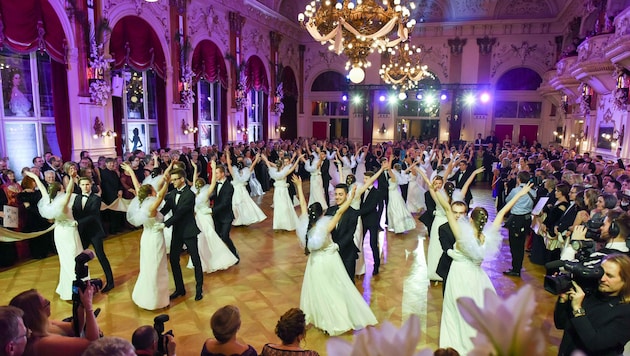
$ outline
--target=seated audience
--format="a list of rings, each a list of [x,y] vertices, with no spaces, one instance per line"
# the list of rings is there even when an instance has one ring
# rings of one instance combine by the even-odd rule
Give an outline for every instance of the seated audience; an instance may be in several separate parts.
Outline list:
[[[261,356],[280,356],[297,355],[318,356],[319,354],[315,351],[302,349],[300,345],[306,336],[306,332],[305,315],[301,309],[296,308],[292,308],[285,312],[281,317],[277,323],[275,330],[276,335],[280,338],[282,344],[273,344],[269,343],[264,346],[262,351]]]
[[[215,339],[210,338],[205,341],[201,351],[201,356],[257,356],[256,350],[250,345],[244,344],[236,340],[236,335],[241,326],[240,313],[238,307],[231,305],[227,305],[217,310],[211,317],[210,324]]]

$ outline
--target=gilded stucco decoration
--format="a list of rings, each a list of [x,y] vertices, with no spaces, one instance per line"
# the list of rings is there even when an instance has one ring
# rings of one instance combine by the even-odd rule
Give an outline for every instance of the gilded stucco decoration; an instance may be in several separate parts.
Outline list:
[[[491,77],[495,76],[503,64],[509,63],[513,64],[516,59],[519,65],[523,65],[527,62],[532,63],[538,63],[543,65],[545,70],[550,69],[555,65],[555,45],[550,39],[549,41],[540,43],[531,43],[528,41],[523,41],[520,43],[497,43],[496,49],[492,54]]]
[[[213,41],[218,41],[221,45],[218,47],[225,48],[229,48],[228,41],[229,37],[227,20],[223,14],[219,15],[213,5],[205,6],[192,6],[188,12],[188,32],[193,38],[200,30],[202,38],[205,33],[210,34]]]

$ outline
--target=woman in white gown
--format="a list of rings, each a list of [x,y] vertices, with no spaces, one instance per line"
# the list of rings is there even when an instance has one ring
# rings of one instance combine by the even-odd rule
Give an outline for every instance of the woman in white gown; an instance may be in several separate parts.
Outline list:
[[[310,173],[310,191],[308,204],[310,205],[316,202],[319,202],[324,210],[328,208],[325,197],[324,192],[323,185],[322,176],[320,168],[321,168],[322,161],[319,157],[318,151],[312,153],[313,158],[309,160],[302,158],[305,165],[305,170]]]
[[[252,199],[248,192],[246,187],[256,164],[260,161],[260,156],[257,155],[250,168],[244,166],[243,161],[238,161],[236,166],[232,166],[231,154],[225,155],[228,169],[233,179],[232,184],[234,188],[234,192],[232,200],[232,207],[234,215],[234,219],[231,225],[238,226],[247,226],[264,221],[267,217],[256,203]]]
[[[301,215],[297,234],[308,258],[304,275],[300,299],[300,308],[304,311],[306,318],[306,323],[310,323],[332,336],[342,334],[350,330],[358,330],[370,325],[374,325],[378,322],[370,308],[347,275],[346,271],[338,251],[338,245],[332,242],[331,233],[343,214],[349,207],[354,197],[355,188],[348,199],[339,208],[334,216],[323,216],[323,209],[319,203],[315,203],[308,208],[304,196],[301,179],[295,175],[292,180],[296,186],[300,202]]]
[[[236,264],[238,260],[216,233],[212,212],[212,208],[209,207],[209,199],[216,186],[216,173],[215,175],[216,161],[211,161],[211,168],[213,172],[210,184],[206,184],[204,180],[198,177],[197,165],[193,165],[194,171],[193,180],[195,183],[191,190],[196,194],[195,205],[195,217],[196,223],[201,232],[198,234],[198,250],[202,267],[203,273],[210,273],[220,270],[224,270]],[[192,261],[189,257],[187,268],[194,269]]]
[[[365,166],[368,147],[369,146],[364,146],[360,148],[360,150],[356,152],[356,163],[355,176],[358,182],[362,182],[366,171],[366,164]]]
[[[388,202],[387,207],[388,229],[396,234],[404,233],[415,228],[416,227],[415,220],[409,211],[403,198],[399,188],[398,182],[400,179],[400,164],[396,164],[394,170],[390,170],[391,174],[389,175],[388,186]]]
[[[245,153],[245,157],[244,162],[245,162],[245,166],[249,168],[251,175],[249,181],[250,192],[250,196],[255,197],[261,196],[265,194],[265,193],[260,182],[257,178],[254,169],[255,166],[252,166],[252,162],[251,157],[252,151],[248,149]]]
[[[271,163],[263,154],[262,158],[269,168],[269,175],[275,181],[274,186],[273,207],[274,211],[273,222],[273,230],[280,230],[293,231],[297,228],[298,218],[294,208],[293,202],[289,194],[286,178],[297,168],[299,162],[298,158],[292,165],[288,156],[282,159],[281,166]]]
[[[440,328],[440,347],[451,347],[457,350],[462,356],[468,354],[473,348],[472,338],[478,332],[468,324],[463,318],[457,307],[457,300],[462,297],[471,297],[480,308],[484,309],[484,292],[488,289],[496,293],[491,281],[481,266],[483,261],[493,257],[498,253],[502,238],[499,231],[505,215],[513,206],[520,197],[526,195],[532,187],[531,183],[525,187],[508,203],[498,212],[491,226],[486,226],[488,219],[488,212],[482,207],[473,208],[470,219],[466,216],[457,220],[451,210],[448,202],[443,195],[437,193],[432,189],[432,195],[445,210],[449,225],[456,240],[454,248],[448,251],[448,255],[453,259],[448,276],[448,282],[445,288],[442,316]]]
[[[425,198],[424,198],[426,190],[421,185],[419,181],[420,177],[417,171],[418,167],[413,167],[409,172],[409,180],[408,195],[406,204],[409,211],[413,214],[418,213],[425,209],[426,209]]]
[[[140,185],[131,167],[126,163],[122,163],[121,168],[131,174],[134,187],[137,194],[129,205],[126,216],[129,223],[135,226],[143,226],[143,231],[140,240],[140,269],[137,280],[132,293],[132,299],[135,304],[144,309],[153,310],[164,308],[169,305],[168,281],[169,282],[165,241],[163,231],[163,217],[158,211],[167,192],[170,180],[168,174],[163,175],[158,185],[159,191],[149,184]]]
[[[336,157],[342,164],[342,170],[343,176],[347,176],[352,173],[352,169],[356,167],[356,160],[354,156],[348,152],[348,147],[344,145],[341,149],[341,152],[337,151]],[[342,182],[344,181],[339,181]]]
[[[78,231],[77,224],[72,215],[72,206],[71,199],[75,194],[61,192],[62,184],[55,182],[50,184],[47,190],[37,175],[30,172],[25,172],[25,174],[34,180],[42,194],[42,197],[38,203],[38,208],[41,215],[47,219],[55,220],[56,225],[54,229],[54,241],[58,255],[60,267],[59,280],[56,290],[62,300],[72,300],[72,282],[76,279],[75,272],[75,257],[83,251],[82,245]],[[70,179],[66,192],[72,192],[74,188],[74,179]]]

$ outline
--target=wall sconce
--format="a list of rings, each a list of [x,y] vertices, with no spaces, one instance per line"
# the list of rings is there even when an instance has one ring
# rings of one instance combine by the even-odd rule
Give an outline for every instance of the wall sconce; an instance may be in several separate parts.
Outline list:
[[[625,129],[625,125],[623,125],[621,129],[621,131],[616,129],[613,130],[612,134],[602,134],[602,138],[603,138],[611,143],[611,147],[617,147],[617,142],[621,141],[622,143],[623,141]]]
[[[284,126],[279,126],[277,122],[275,125],[275,132],[284,132],[286,131],[286,127]]]
[[[244,128],[241,124],[239,120],[237,123],[237,128],[236,126],[237,132],[238,133],[247,133],[247,128]]]
[[[447,122],[456,121],[460,120],[459,119],[459,116],[456,114],[452,116],[449,113],[446,117]]]
[[[182,123],[181,127],[184,135],[193,134],[194,134],[198,132],[198,128],[190,125],[186,123],[184,119],[182,119]]]
[[[381,127],[378,131],[378,132],[382,134],[387,133],[387,129],[384,124],[384,122]]]
[[[93,128],[94,130],[93,139],[104,138],[109,137],[114,138],[112,137],[117,137],[117,133],[115,131],[111,130],[105,130],[104,126],[102,122],[98,116],[95,119]]]

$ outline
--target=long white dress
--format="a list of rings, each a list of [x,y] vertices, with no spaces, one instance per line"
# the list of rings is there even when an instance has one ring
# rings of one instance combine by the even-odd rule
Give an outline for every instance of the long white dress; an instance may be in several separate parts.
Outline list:
[[[144,309],[153,310],[167,307],[169,304],[169,296],[168,287],[169,277],[168,273],[166,249],[164,235],[162,229],[156,227],[157,224],[163,221],[162,215],[158,212],[155,217],[150,217],[149,213],[150,206],[155,202],[156,197],[148,197],[141,203],[136,196],[132,201],[127,212],[127,220],[133,225],[138,226],[143,225],[143,230],[140,240],[140,269],[137,280],[132,293],[132,299],[135,304]]]
[[[416,226],[415,220],[407,208],[406,204],[402,196],[397,183],[389,179],[388,186],[388,196],[389,200],[387,206],[388,229],[397,234],[406,232],[415,228]]]
[[[445,212],[441,205],[437,204],[435,212],[434,219],[429,236],[429,243],[427,255],[427,267],[429,280],[436,281],[441,281],[444,279],[436,273],[438,264],[443,252],[439,239],[439,227],[448,222]],[[462,200],[463,196],[460,190],[456,189],[453,193],[452,198],[453,201]],[[442,189],[438,194],[445,194]]]
[[[366,168],[365,161],[366,155],[364,152],[360,152],[360,153],[356,155],[356,165],[355,176],[357,181],[359,182],[363,182],[365,171],[366,173]]]
[[[356,162],[355,157],[349,154],[346,156],[341,156],[342,168],[342,173],[344,178],[348,176],[350,174],[352,174],[352,169],[356,167]]]
[[[201,232],[198,235],[198,250],[201,262],[203,272],[208,273],[220,270],[224,270],[236,264],[238,260],[221,239],[216,232],[212,214],[212,209],[210,208],[206,193],[210,186],[206,185],[197,193],[197,189],[191,189],[197,194],[195,203],[195,220],[197,225]],[[194,269],[191,258],[190,257],[186,268]]]
[[[451,347],[455,349],[462,355],[468,354],[473,349],[473,344],[470,338],[476,335],[477,331],[468,324],[462,317],[457,306],[457,299],[464,297],[471,297],[480,308],[484,308],[484,292],[487,288],[496,293],[491,281],[480,265],[484,260],[497,254],[501,243],[501,234],[488,223],[483,232],[485,238],[483,244],[475,237],[473,227],[468,219],[463,218],[459,220],[461,236],[454,249],[448,251],[449,256],[453,258],[449,273],[445,291],[440,331],[439,347]]]
[[[358,249],[359,249],[357,261],[355,267],[355,275],[359,276],[366,274],[365,261],[365,257],[363,251],[363,236],[362,218],[359,216],[357,220],[357,223],[354,234],[354,242]],[[351,207],[356,210],[360,210],[361,199],[361,195],[356,195],[351,204]],[[362,187],[362,184],[356,183],[348,187],[351,192],[355,185],[359,191]]]
[[[311,163],[310,159],[306,161],[305,166],[306,171],[310,173],[310,191],[308,203],[309,206],[315,202],[319,202],[325,211],[328,207],[325,197],[324,193],[322,177],[320,169],[318,168],[319,158],[316,156]]]
[[[426,209],[426,206],[424,194],[427,191],[420,185],[419,181],[420,177],[412,173],[409,176],[409,181],[407,201],[406,204],[408,209],[412,214],[417,213],[423,209]]]
[[[379,323],[370,308],[349,278],[338,252],[338,245],[332,242],[330,235],[327,231],[327,225],[333,217],[321,217],[308,233],[308,246],[310,251],[304,275],[300,299],[300,307],[306,316],[306,324],[310,323],[332,336],[342,334],[350,330],[356,330]],[[300,219],[298,230],[298,236],[303,247],[307,233],[308,218],[304,214]]]
[[[62,300],[72,300],[72,282],[76,279],[75,270],[75,257],[83,251],[82,245],[76,224],[72,215],[72,204],[76,195],[71,196],[67,209],[67,214],[64,210],[65,193],[59,192],[52,202],[45,198],[40,199],[38,203],[38,208],[43,218],[55,220],[56,225],[54,229],[54,241],[58,255],[60,267],[59,280],[56,290]]]
[[[273,207],[274,211],[273,222],[273,230],[279,230],[294,231],[297,226],[298,218],[294,208],[294,204],[290,197],[286,180],[285,175],[291,167],[285,167],[280,171],[274,167],[269,168],[269,174],[272,179],[274,179],[274,186]]]
[[[246,226],[258,223],[264,221],[267,217],[256,203],[252,199],[248,192],[246,187],[251,175],[249,168],[243,168],[240,172],[236,166],[232,166],[234,173],[232,184],[234,188],[234,192],[232,200],[232,206],[235,218],[231,224],[235,226]]]

